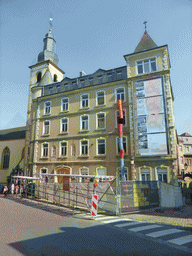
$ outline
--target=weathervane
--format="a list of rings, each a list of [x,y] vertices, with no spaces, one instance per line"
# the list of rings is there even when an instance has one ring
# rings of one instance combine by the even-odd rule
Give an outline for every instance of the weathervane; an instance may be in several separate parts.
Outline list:
[[[50,18],[49,25],[50,23],[50,33],[52,29],[51,29],[53,25],[52,24],[52,20],[54,19]]]
[[[144,21],[143,23],[145,26],[145,32],[147,27],[147,25],[146,27],[147,21]]]

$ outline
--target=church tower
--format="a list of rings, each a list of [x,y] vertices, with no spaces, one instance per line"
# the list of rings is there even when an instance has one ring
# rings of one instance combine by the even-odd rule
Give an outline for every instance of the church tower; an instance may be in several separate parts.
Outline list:
[[[64,72],[58,67],[59,58],[54,51],[55,46],[56,42],[52,33],[51,28],[43,40],[44,44],[43,51],[38,54],[37,63],[29,67],[31,69],[30,76],[29,94],[28,103],[27,121],[26,128],[27,126],[26,135],[26,155],[25,172],[30,175],[31,171],[27,171],[28,167],[30,153],[30,141],[32,137],[32,124],[34,117],[32,114],[32,106],[33,102],[38,100],[38,97],[44,96],[44,86],[50,84],[62,81]]]

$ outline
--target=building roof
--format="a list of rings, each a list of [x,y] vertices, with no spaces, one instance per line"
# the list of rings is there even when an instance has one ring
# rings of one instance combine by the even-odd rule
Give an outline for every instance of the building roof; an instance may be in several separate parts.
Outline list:
[[[181,134],[180,136],[185,137],[192,137],[192,135],[190,135],[190,134],[186,132],[186,133]]]
[[[26,127],[26,126],[22,127],[18,127],[9,129],[1,130],[0,131],[0,141],[7,140],[21,139],[25,139]]]
[[[152,49],[158,47],[157,45],[149,35],[147,32],[148,31],[145,31],[141,39],[134,52],[138,52],[147,50]]]

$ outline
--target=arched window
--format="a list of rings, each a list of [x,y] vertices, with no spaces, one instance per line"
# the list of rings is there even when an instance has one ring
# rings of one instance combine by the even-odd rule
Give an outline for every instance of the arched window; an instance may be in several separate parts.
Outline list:
[[[9,167],[10,153],[10,151],[8,147],[6,147],[3,152],[2,157],[2,165],[3,169],[8,169]]]
[[[57,82],[57,76],[58,75],[54,74],[54,82]]]
[[[41,81],[41,76],[42,76],[41,72],[38,72],[37,77],[37,83]]]

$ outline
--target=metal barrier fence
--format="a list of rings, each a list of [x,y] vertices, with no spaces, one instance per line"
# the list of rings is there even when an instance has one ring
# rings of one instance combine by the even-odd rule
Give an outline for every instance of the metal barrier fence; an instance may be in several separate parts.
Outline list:
[[[137,211],[148,208],[153,207],[159,206],[159,200],[158,185],[158,181],[137,181],[129,180],[127,181],[120,181],[119,184],[119,194],[120,214],[127,212],[132,212]]]

